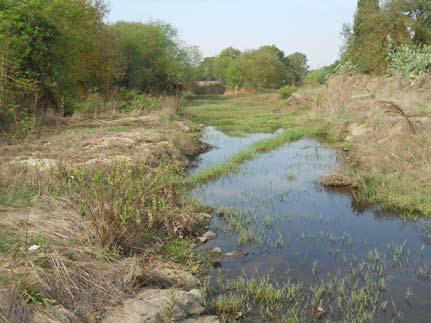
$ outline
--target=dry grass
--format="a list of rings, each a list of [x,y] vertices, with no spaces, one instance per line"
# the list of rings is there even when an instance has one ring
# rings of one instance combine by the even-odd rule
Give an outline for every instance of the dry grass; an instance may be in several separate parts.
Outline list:
[[[356,186],[352,178],[349,177],[344,174],[343,174],[335,172],[334,173],[330,173],[323,176],[320,181],[322,185],[326,187],[339,188],[356,188]]]
[[[0,145],[0,165],[0,294],[7,297],[0,297],[0,321],[22,322],[33,321],[48,322],[57,320],[94,322],[104,307],[145,284],[163,284],[152,272],[144,278],[135,278],[134,283],[127,282],[126,276],[131,271],[132,263],[123,259],[129,255],[146,255],[159,250],[163,240],[192,234],[195,225],[202,220],[194,206],[182,206],[181,191],[171,186],[182,174],[187,158],[201,149],[197,137],[185,123],[177,120],[175,104],[148,115],[126,115],[94,119],[83,123],[77,119],[62,123],[61,128],[53,129],[15,145]],[[27,251],[30,245],[39,245],[39,250],[35,252]]]
[[[349,156],[354,168],[358,170],[360,190],[356,193],[358,198],[380,202],[387,206],[396,207],[406,211],[412,210],[431,215],[431,198],[429,194],[431,190],[431,168],[429,167],[431,159],[431,115],[426,113],[426,107],[431,107],[431,97],[428,90],[431,86],[431,81],[424,79],[412,85],[397,79],[388,79],[359,75],[355,76],[336,76],[331,79],[327,87],[311,88],[303,89],[295,94],[296,104],[306,104],[312,107],[311,113],[303,117],[318,126],[324,128],[332,140],[348,143],[351,148]],[[422,113],[417,114],[418,106],[422,108]]]

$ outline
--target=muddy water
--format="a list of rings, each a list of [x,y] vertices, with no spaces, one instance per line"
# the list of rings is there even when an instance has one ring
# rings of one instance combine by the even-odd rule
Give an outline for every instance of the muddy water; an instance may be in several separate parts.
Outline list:
[[[347,264],[370,258],[370,251],[377,251],[381,262],[385,263],[386,292],[383,297],[391,304],[374,319],[379,322],[399,321],[404,322],[431,322],[431,281],[425,273],[429,270],[431,262],[431,235],[428,230],[431,226],[429,220],[402,221],[396,213],[381,209],[377,206],[366,206],[357,204],[349,192],[325,190],[318,182],[319,177],[342,166],[342,161],[337,152],[312,139],[304,139],[286,145],[270,153],[261,155],[243,165],[239,173],[228,176],[194,189],[193,195],[206,204],[219,208],[234,208],[239,215],[240,230],[235,230],[223,217],[214,217],[210,228],[218,233],[218,238],[199,248],[220,247],[224,252],[238,251],[246,256],[232,259],[222,257],[221,268],[209,270],[212,277],[220,275],[225,279],[233,279],[245,274],[249,277],[268,275],[275,283],[285,280],[302,281],[306,285],[317,279],[322,280],[338,271],[343,271]],[[256,134],[241,138],[231,138],[209,126],[204,133],[204,140],[215,148],[200,156],[200,165],[192,172],[197,172],[212,164],[218,163],[236,151],[257,140],[272,136],[267,134]]]

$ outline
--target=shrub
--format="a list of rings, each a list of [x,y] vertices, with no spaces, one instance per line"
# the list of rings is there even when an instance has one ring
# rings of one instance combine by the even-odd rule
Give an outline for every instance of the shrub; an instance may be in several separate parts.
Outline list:
[[[124,252],[136,246],[148,230],[160,230],[172,234],[180,234],[184,231],[182,228],[178,229],[179,223],[175,223],[174,216],[180,219],[178,207],[175,202],[177,198],[170,184],[176,176],[180,176],[180,170],[172,162],[161,166],[155,171],[151,171],[144,165],[130,165],[126,163],[116,163],[109,165],[101,164],[75,169],[61,169],[60,174],[61,181],[79,204],[83,214],[88,218],[93,227],[96,238],[101,247],[120,250]]]
[[[106,111],[112,109],[112,105],[103,98],[100,94],[97,89],[94,89],[88,94],[82,102],[80,106],[79,110],[86,113],[93,114],[94,114],[96,117],[98,113]]]
[[[396,48],[390,52],[388,59],[388,71],[387,71],[389,75],[395,75],[410,79],[414,79],[418,78],[421,74],[431,73],[431,45],[423,46],[409,46],[405,45]]]
[[[348,60],[338,64],[335,68],[335,73],[338,74],[344,74],[353,75],[359,73],[359,67],[352,62]]]
[[[338,61],[333,64],[328,66],[324,66],[318,69],[312,70],[307,73],[304,82],[310,84],[323,84],[327,82],[331,76],[331,75],[335,74],[336,69],[338,65]]]
[[[287,99],[298,89],[295,87],[290,85],[286,85],[278,90],[278,94],[280,95],[282,99]]]
[[[122,110],[127,112],[139,110],[140,111],[148,111],[162,108],[163,103],[161,98],[145,94],[142,94],[135,90],[125,90],[124,97],[122,105]]]

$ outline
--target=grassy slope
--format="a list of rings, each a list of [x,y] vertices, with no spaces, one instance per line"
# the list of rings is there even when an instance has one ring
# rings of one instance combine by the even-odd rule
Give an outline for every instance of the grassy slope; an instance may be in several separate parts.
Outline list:
[[[192,104],[182,112],[196,123],[215,126],[220,130],[230,135],[240,136],[248,133],[265,132],[273,132],[280,128],[288,128],[286,132],[274,138],[266,139],[238,152],[222,163],[214,166],[188,180],[195,184],[204,183],[229,173],[238,171],[240,164],[245,161],[252,159],[257,153],[264,153],[276,148],[287,142],[298,139],[304,136],[324,136],[328,142],[339,147],[348,147],[354,151],[355,147],[339,135],[339,129],[345,120],[339,117],[317,119],[313,117],[307,108],[293,109],[289,108],[285,101],[274,99],[274,96],[251,95],[247,97],[232,98],[220,97],[204,97],[193,100]],[[355,164],[351,169],[344,170],[357,182],[359,188],[355,193],[356,198],[365,202],[379,202],[383,207],[396,208],[402,211],[404,216],[409,216],[412,211],[424,214],[431,214],[431,197],[427,188],[419,190],[410,186],[408,177],[400,181],[393,175],[398,173],[377,166],[371,174],[367,169],[359,167]]]

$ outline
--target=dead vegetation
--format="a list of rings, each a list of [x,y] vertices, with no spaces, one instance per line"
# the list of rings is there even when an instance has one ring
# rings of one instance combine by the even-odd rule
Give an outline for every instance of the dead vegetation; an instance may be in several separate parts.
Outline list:
[[[358,187],[357,186],[352,179],[344,174],[335,172],[328,174],[324,175],[321,179],[321,184],[326,187],[333,188],[349,188],[353,189]]]
[[[303,88],[295,94],[291,104],[311,107],[310,113],[305,117],[316,127],[321,127],[328,135],[328,139],[342,143],[349,148],[349,159],[354,169],[358,170],[357,183],[360,189],[356,193],[357,198],[372,201],[380,202],[387,206],[396,207],[405,211],[417,211],[431,215],[431,201],[429,193],[431,189],[431,170],[430,166],[431,152],[431,79],[426,76],[412,84],[406,81],[393,78],[374,77],[364,75],[334,76],[327,85],[317,88]]]

